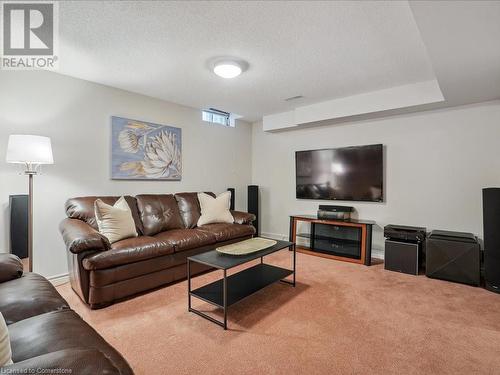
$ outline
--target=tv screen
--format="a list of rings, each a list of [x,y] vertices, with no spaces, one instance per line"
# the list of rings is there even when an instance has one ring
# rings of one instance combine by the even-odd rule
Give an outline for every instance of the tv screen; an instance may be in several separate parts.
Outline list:
[[[303,199],[361,201],[383,202],[383,144],[331,149],[296,151],[296,198]]]

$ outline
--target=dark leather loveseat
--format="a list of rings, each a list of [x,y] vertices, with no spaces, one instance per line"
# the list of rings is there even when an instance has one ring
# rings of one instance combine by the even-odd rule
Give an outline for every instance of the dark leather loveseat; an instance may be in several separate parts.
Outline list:
[[[255,216],[244,212],[232,211],[235,224],[210,224],[197,227],[197,222],[201,214],[197,193],[177,193],[179,194],[141,195],[125,197],[131,209],[139,236],[119,241],[112,244],[98,232],[94,212],[94,202],[98,198],[108,204],[114,204],[120,197],[83,197],[69,199],[66,204],[66,213],[68,217],[59,226],[68,251],[68,261],[71,286],[81,299],[93,309],[107,306],[117,300],[166,284],[185,279],[187,275],[187,257],[227,244],[250,238],[254,235],[255,229],[251,224]],[[194,274],[209,270],[205,266],[194,264],[191,271]]]
[[[131,375],[133,372],[123,357],[73,311],[48,280],[35,273],[23,273],[20,259],[11,254],[0,254],[0,310],[8,326],[11,344],[13,365],[0,367],[0,374],[62,374],[85,375],[107,374],[112,375]]]

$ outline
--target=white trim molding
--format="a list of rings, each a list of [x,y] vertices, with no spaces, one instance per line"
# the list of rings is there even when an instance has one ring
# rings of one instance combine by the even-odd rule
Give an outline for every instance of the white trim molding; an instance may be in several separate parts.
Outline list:
[[[263,131],[281,130],[300,126],[306,124],[349,117],[352,116],[374,113],[435,103],[439,103],[445,100],[437,80],[430,80],[359,94],[335,99],[298,107],[290,111],[263,116]]]
[[[287,241],[289,237],[288,235],[279,234],[277,233],[261,232],[260,236],[265,237],[266,237],[277,240],[282,240]]]
[[[64,274],[56,275],[46,278],[55,286],[58,286],[66,283],[69,282],[69,274],[67,273]]]

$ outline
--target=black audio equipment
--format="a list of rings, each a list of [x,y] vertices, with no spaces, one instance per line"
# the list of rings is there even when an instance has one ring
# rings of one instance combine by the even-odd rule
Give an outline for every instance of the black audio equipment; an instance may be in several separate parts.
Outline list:
[[[334,212],[352,212],[354,209],[354,207],[348,206],[328,205],[319,205],[319,210],[329,211]]]
[[[231,192],[230,206],[230,210],[235,210],[235,189],[233,188],[228,188],[227,190]]]
[[[408,241],[421,242],[425,241],[427,230],[423,227],[417,227],[398,225],[393,225],[392,224],[384,226],[384,237],[393,240],[401,240]]]
[[[354,208],[349,206],[324,205],[323,205],[319,205],[317,215],[318,219],[341,220],[350,220],[351,214],[354,210]]]
[[[258,185],[248,185],[248,191],[247,198],[248,202],[247,209],[248,213],[252,213],[256,216],[256,220],[253,223],[254,228],[255,226],[256,231],[256,235],[257,237],[260,233],[259,229],[259,189]]]
[[[397,225],[388,225],[384,227],[385,245],[384,268],[388,270],[410,274],[417,275],[423,263],[424,253],[424,243],[427,231],[426,228]]]
[[[418,275],[420,267],[420,259],[419,254],[421,254],[421,244],[408,242],[389,240],[391,239],[385,239],[384,269],[409,274]]]
[[[500,293],[500,188],[485,188],[483,191],[483,224],[484,246],[484,272],[485,286],[488,290]]]
[[[480,247],[477,238],[471,233],[454,232],[435,230],[427,237],[426,248],[426,274],[428,277],[441,279],[478,286],[480,283]]]
[[[11,253],[16,255],[20,258],[28,258],[28,195],[12,195],[9,197],[10,213],[10,241]]]

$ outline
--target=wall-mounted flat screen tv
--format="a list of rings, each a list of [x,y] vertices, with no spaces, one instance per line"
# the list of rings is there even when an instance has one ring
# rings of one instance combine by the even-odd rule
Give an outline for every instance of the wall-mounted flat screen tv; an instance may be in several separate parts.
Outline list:
[[[303,151],[296,151],[296,198],[302,199],[360,201],[383,202],[383,144],[340,148]]]

